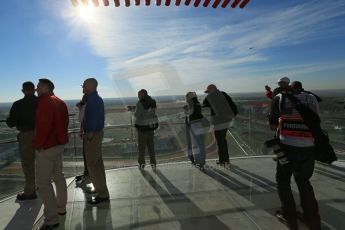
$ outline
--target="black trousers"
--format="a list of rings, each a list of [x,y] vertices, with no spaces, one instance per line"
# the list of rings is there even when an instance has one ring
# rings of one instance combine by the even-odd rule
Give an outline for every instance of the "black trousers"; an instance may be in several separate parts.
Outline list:
[[[314,156],[314,148],[302,148],[283,146],[283,150],[289,161],[287,164],[282,164],[277,161],[277,166],[276,179],[278,187],[278,192],[282,207],[282,211],[284,216],[292,227],[292,229],[298,229],[297,225],[296,206],[293,196],[290,183],[292,175],[293,175],[299,191],[301,206],[302,206],[306,223],[310,229],[321,229],[321,223],[318,206],[312,186],[309,180],[313,174],[315,161]]]
[[[222,129],[220,130],[215,130],[215,136],[217,143],[218,149],[219,161],[220,163],[229,162],[229,158],[228,147],[227,143],[226,136],[228,129]]]
[[[150,158],[150,164],[152,165],[156,165],[155,151],[154,146],[154,131],[152,130],[143,131],[141,130],[137,130],[138,136],[138,148],[139,152],[138,157],[138,162],[140,166],[145,165],[145,151],[146,147],[147,147]]]

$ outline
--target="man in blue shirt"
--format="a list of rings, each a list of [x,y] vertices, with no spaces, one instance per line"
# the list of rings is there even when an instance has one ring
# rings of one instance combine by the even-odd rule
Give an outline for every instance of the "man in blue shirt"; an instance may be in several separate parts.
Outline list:
[[[83,86],[83,92],[86,96],[86,102],[83,124],[85,135],[84,134],[85,148],[85,154],[87,166],[89,173],[90,179],[94,186],[95,190],[89,192],[98,194],[88,203],[97,204],[101,202],[109,201],[109,192],[106,183],[105,169],[102,157],[102,145],[104,122],[105,118],[104,107],[104,103],[102,98],[98,94],[97,89],[98,83],[96,79],[92,78],[89,78],[84,81]]]

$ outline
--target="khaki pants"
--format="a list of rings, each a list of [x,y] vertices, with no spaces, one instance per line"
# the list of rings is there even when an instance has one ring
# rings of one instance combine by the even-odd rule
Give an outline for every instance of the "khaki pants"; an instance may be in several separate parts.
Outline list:
[[[36,173],[37,183],[39,190],[40,197],[42,198],[44,206],[44,211],[45,223],[50,225],[58,223],[58,212],[66,212],[67,196],[67,187],[63,172],[62,156],[64,149],[64,145],[59,145],[40,151],[36,151]],[[56,197],[55,195],[51,180],[55,181],[56,191]]]
[[[36,192],[35,173],[35,152],[33,148],[32,147],[32,141],[34,137],[34,131],[28,131],[26,132],[20,132],[18,135],[19,151],[20,153],[21,163],[25,179],[25,183],[24,192],[26,194],[31,194]]]
[[[146,147],[147,147],[150,158],[150,164],[152,165],[156,165],[155,153],[154,146],[154,132],[153,130],[149,130],[145,131],[137,130],[138,136],[138,151],[139,149],[138,161],[139,165],[145,165],[145,151]]]
[[[90,178],[99,197],[104,198],[109,197],[109,192],[106,184],[106,180],[104,164],[102,157],[102,149],[103,131],[96,131],[93,138],[90,142],[87,138],[88,134],[86,133],[84,138],[86,138],[85,141],[85,156]]]

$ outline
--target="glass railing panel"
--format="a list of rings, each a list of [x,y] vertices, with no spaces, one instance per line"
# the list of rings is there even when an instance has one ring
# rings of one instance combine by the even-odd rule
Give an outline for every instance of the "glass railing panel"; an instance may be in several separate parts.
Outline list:
[[[21,162],[19,156],[18,147],[16,139],[17,133],[14,129],[9,129],[3,120],[0,124],[0,131],[1,135],[0,142],[0,199],[4,198],[11,194],[23,189],[24,185],[24,181],[23,172],[21,166]]]

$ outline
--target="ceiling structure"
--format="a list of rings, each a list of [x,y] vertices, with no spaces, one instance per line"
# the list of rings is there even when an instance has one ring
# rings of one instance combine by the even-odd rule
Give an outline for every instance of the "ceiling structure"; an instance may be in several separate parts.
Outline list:
[[[199,6],[216,8],[220,7],[225,8],[229,7],[234,8],[238,7],[241,8],[245,8],[250,1],[251,0],[194,0],[193,4],[191,0],[174,0],[176,1],[168,0],[158,0],[154,1],[148,0],[136,0],[132,1],[128,0],[71,0],[73,6],[77,7],[81,5],[86,6],[90,4],[94,5],[95,7],[104,6],[109,6],[113,5],[116,7],[120,7],[120,5],[124,5],[126,7],[130,7],[133,2],[135,6],[139,6],[142,4],[146,6],[154,5],[159,6],[168,6],[173,5],[177,6],[184,5],[188,6],[192,5],[195,7],[199,7]]]

